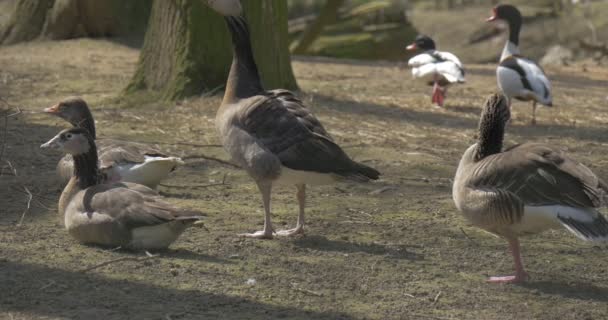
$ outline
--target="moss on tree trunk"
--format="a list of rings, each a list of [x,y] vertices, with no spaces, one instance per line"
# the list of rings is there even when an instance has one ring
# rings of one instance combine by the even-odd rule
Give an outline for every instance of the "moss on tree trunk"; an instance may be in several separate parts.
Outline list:
[[[52,4],[52,0],[20,0],[15,3],[13,12],[8,22],[4,25],[0,31],[0,44],[13,44],[19,42],[32,40],[38,37],[43,27],[48,9]]]
[[[287,1],[283,0],[263,0],[261,1],[243,1],[244,11],[251,28],[253,50],[263,84],[267,88],[271,89],[276,88],[281,88],[293,90],[297,90],[297,83],[293,73],[289,49],[288,28],[288,12]]]
[[[199,94],[225,85],[232,57],[232,48],[228,31],[222,16],[205,5],[199,0],[175,0],[171,1],[155,0],[137,69],[130,84],[125,90],[128,95],[144,90],[158,94],[164,100],[175,100]],[[251,25],[253,46],[263,81],[268,88],[280,87],[293,89],[297,88],[290,61],[287,40],[287,8],[284,0],[257,0],[245,2],[245,13]]]
[[[326,26],[335,22],[338,17],[338,11],[344,2],[344,0],[326,0],[325,4],[321,10],[320,14],[317,17],[312,23],[303,33],[293,47],[292,52],[295,54],[305,54],[313,43],[321,34]]]
[[[0,28],[0,44],[12,44],[41,38],[54,40],[74,38],[82,36],[93,37],[131,36],[142,35],[145,31],[152,2],[148,0],[16,0],[9,22]]]

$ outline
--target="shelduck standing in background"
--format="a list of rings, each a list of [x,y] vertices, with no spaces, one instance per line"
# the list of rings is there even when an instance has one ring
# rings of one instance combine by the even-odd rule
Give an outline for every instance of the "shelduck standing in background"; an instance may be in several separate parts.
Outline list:
[[[441,107],[443,106],[448,86],[454,83],[465,83],[465,72],[461,62],[454,54],[436,50],[435,42],[429,37],[425,35],[418,35],[413,43],[406,47],[408,51],[418,50],[423,52],[409,59],[408,64],[412,69],[412,74],[414,78],[422,80],[433,86],[432,102]]]
[[[536,124],[535,114],[537,102],[548,107],[552,107],[552,100],[551,85],[543,70],[538,64],[531,60],[521,56],[519,48],[519,36],[522,24],[522,17],[520,11],[515,7],[511,5],[499,5],[493,8],[493,15],[486,21],[505,20],[509,27],[509,37],[502,52],[497,70],[497,79],[499,88],[509,99],[509,107],[513,98],[523,101],[532,101],[532,125]]]

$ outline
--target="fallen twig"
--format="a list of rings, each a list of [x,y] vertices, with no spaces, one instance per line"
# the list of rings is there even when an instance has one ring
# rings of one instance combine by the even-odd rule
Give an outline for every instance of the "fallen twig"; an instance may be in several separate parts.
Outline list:
[[[2,139],[2,143],[0,145],[0,160],[2,159],[5,152],[6,143],[8,132],[8,119],[11,117],[18,115],[22,113],[22,110],[18,107],[14,107],[5,100],[4,99],[0,97],[0,101],[10,108],[16,109],[17,111],[13,113],[10,113],[6,115],[4,115],[4,127]]]
[[[27,203],[25,208],[17,225],[17,226],[21,226],[26,215],[29,211],[31,207],[31,203],[33,199],[33,195],[30,191],[24,184],[19,181],[17,182],[20,184],[21,188],[23,188],[28,197]],[[15,177],[19,177],[16,169],[9,160],[5,160],[6,163],[9,167],[13,173]]]
[[[139,262],[155,258],[161,256],[158,254],[150,254],[150,253],[146,251],[146,256],[144,257],[123,257],[103,262],[99,264],[80,270],[80,272],[84,273],[106,266],[115,263],[125,261],[134,261]]]
[[[190,155],[188,156],[182,157],[183,160],[196,159],[203,159],[217,162],[234,168],[239,168],[241,167],[237,165],[228,161],[211,156],[203,155]]]
[[[462,227],[459,228],[460,230],[467,239],[474,244],[478,246],[479,246],[479,243],[478,243],[467,234]]]
[[[17,225],[17,226],[21,226],[26,215],[29,211],[31,207],[31,203],[33,198],[33,195],[32,194],[27,187],[23,186],[25,191],[28,193],[28,198],[27,205],[22,214],[18,224]]]
[[[441,292],[440,290],[433,300],[433,303],[437,303],[439,299],[442,294],[442,290]]]
[[[200,185],[179,185],[159,184],[159,185],[164,187],[171,188],[185,189],[192,188],[207,188],[217,186],[223,186],[228,184],[226,182],[227,176],[226,172],[223,177],[221,182],[217,183],[208,184]]]

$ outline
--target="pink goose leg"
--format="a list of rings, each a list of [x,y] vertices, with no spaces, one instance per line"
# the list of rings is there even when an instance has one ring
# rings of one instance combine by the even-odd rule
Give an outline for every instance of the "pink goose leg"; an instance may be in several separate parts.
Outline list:
[[[509,238],[508,240],[511,253],[513,255],[515,267],[515,275],[509,276],[490,277],[487,281],[491,283],[518,283],[525,282],[528,278],[528,276],[524,269],[520,251],[520,244],[517,238]]]

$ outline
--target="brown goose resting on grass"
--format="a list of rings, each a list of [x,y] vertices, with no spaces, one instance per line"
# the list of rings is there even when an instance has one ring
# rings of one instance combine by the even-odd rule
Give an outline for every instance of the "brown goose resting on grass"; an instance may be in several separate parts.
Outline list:
[[[183,163],[180,158],[168,156],[155,149],[145,145],[137,143],[107,139],[98,139],[97,143],[99,152],[100,166],[109,177],[116,181],[132,182],[145,185],[151,188],[156,188],[161,181],[167,177],[170,172]],[[57,116],[69,122],[75,127],[87,129],[95,140],[96,134],[95,122],[87,104],[82,98],[68,98],[44,110],[44,112]],[[62,183],[67,183],[73,174],[73,162],[70,155],[65,155],[57,165],[57,171]]]
[[[157,192],[143,185],[131,183],[108,183],[104,174],[99,171],[98,158],[95,142],[87,130],[82,128],[70,128],[62,131],[40,148],[56,148],[72,155],[74,164],[74,172],[63,192],[59,201],[59,213],[64,216],[66,230],[81,243],[135,249],[164,249],[174,242],[187,227],[202,219],[200,213],[177,208],[163,201]]]
[[[378,179],[380,174],[377,170],[351,160],[346,154],[333,140],[318,120],[292,92],[285,90],[264,91],[253,55],[248,25],[244,18],[237,16],[226,16],[225,20],[231,33],[234,50],[233,60],[223,100],[216,117],[216,125],[224,147],[234,161],[247,171],[256,183],[261,193],[265,212],[264,227],[262,231],[240,235],[245,237],[260,238],[271,238],[275,235],[288,236],[304,233],[305,188],[307,184],[319,185],[344,180],[364,182]],[[279,184],[296,185],[299,210],[297,226],[293,229],[274,232],[271,220],[270,199],[272,187]],[[241,10],[227,10],[233,13]]]
[[[608,186],[588,168],[553,146],[536,143],[524,143],[503,150],[504,129],[510,118],[510,111],[506,97],[496,93],[488,99],[481,114],[478,141],[467,149],[462,157],[455,176],[453,187],[453,198],[456,206],[468,220],[478,227],[507,239],[515,264],[515,276],[491,277],[488,282],[523,282],[529,277],[524,269],[520,253],[519,237],[539,233],[545,230],[563,227],[581,239],[589,241],[608,241],[608,222],[597,209],[605,206],[608,199]]]

